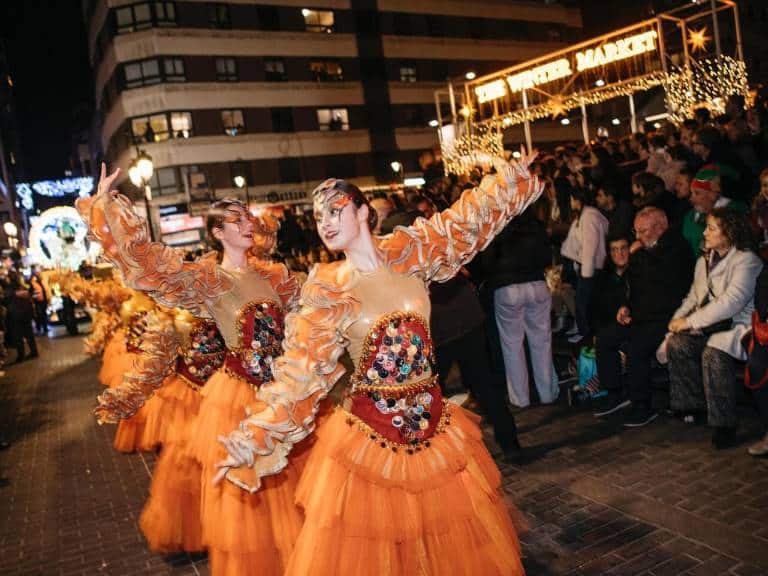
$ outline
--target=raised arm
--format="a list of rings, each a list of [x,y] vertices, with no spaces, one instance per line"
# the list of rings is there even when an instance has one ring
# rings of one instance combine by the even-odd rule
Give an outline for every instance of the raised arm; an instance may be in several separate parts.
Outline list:
[[[286,466],[288,454],[294,444],[312,433],[319,402],[325,397],[345,371],[338,360],[345,348],[346,340],[343,334],[358,315],[358,303],[343,290],[339,289],[331,270],[337,270],[339,266],[331,265],[324,271],[316,266],[302,289],[299,310],[287,315],[284,344],[284,355],[275,362],[275,379],[271,384],[263,386],[258,395],[260,401],[241,423],[239,429],[228,436],[220,438],[231,456],[222,463],[218,480],[223,476],[240,487],[251,492],[258,490],[263,476],[276,474]]]
[[[165,313],[153,313],[149,316],[147,329],[142,337],[141,352],[135,360],[131,371],[124,376],[123,382],[119,387],[105,390],[98,398],[99,405],[94,411],[99,424],[116,423],[120,420],[133,416],[161,385],[163,381],[171,372],[175,365],[180,343],[171,319]]]
[[[101,176],[96,196],[77,200],[77,209],[88,224],[91,237],[102,244],[106,258],[120,270],[127,286],[147,292],[152,297],[167,306],[184,308],[197,315],[206,316],[205,304],[230,288],[232,282],[217,265],[213,258],[204,258],[194,262],[184,261],[182,253],[161,243],[148,241],[146,223],[134,210],[130,201],[111,187],[119,174],[119,169],[106,177],[106,167],[102,164]]]
[[[519,163],[510,164],[500,159],[493,159],[497,174],[485,176],[478,187],[465,191],[452,206],[428,219],[420,218],[410,227],[396,227],[393,234],[381,240],[380,246],[391,266],[396,270],[407,273],[419,273],[428,281],[445,281],[451,278],[501,231],[512,218],[521,213],[541,195],[544,185],[527,169],[536,155],[523,158]]]

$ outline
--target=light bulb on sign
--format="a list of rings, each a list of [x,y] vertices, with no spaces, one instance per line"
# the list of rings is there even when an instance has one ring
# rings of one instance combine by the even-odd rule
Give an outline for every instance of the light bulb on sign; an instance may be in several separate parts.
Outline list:
[[[236,187],[239,188],[243,188],[245,184],[245,178],[240,175],[236,175],[233,180]]]
[[[439,124],[437,120],[435,119],[434,119],[430,121],[429,124],[430,127],[438,127]]]
[[[611,122],[614,126],[616,126],[620,125],[621,122],[620,121],[618,118],[613,118]]]
[[[604,86],[605,85],[605,81],[603,79],[599,79],[595,82],[595,86],[600,87]]]
[[[563,125],[569,125],[570,123],[570,122],[569,118],[562,118],[560,122]]]
[[[402,164],[398,161],[394,161],[390,163],[390,166],[393,172],[398,173],[400,172],[402,168]]]
[[[475,79],[476,78],[476,74],[474,71],[470,71],[465,74],[465,78],[470,81]]]

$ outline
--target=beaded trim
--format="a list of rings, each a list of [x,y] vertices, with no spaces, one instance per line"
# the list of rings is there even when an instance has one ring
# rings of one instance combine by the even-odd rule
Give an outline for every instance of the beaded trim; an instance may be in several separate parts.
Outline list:
[[[415,440],[408,444],[398,443],[385,438],[363,420],[346,410],[344,410],[346,417],[346,422],[348,426],[357,425],[358,429],[369,437],[369,439],[379,444],[381,448],[389,448],[395,453],[403,452],[409,455],[416,453],[431,446],[431,438],[423,441]],[[434,431],[433,436],[445,432],[451,421],[451,411],[450,402],[446,399],[442,399],[442,412],[441,417]]]
[[[438,375],[434,374],[417,382],[392,385],[388,384],[366,384],[359,374],[355,372],[350,379],[353,394],[367,394],[371,392],[381,392],[398,397],[427,391],[435,386],[438,382]]]
[[[263,382],[256,383],[251,381],[241,374],[238,373],[225,364],[221,367],[225,374],[242,382],[246,384],[250,387],[255,391],[258,391],[260,387]]]
[[[362,354],[355,371],[354,377],[361,384],[383,388],[390,390],[403,385],[405,383],[391,384],[377,384],[382,381],[372,382],[366,375],[369,366],[373,365],[373,360],[378,350],[376,341],[381,332],[386,330],[391,321],[418,322],[423,329],[430,348],[427,360],[430,371],[434,373],[435,368],[434,345],[429,324],[420,314],[413,312],[394,311],[383,315],[376,320],[369,330],[363,343]]]
[[[178,377],[188,386],[194,391],[198,392],[204,387],[200,385],[187,378],[183,373],[176,372],[176,376]]]

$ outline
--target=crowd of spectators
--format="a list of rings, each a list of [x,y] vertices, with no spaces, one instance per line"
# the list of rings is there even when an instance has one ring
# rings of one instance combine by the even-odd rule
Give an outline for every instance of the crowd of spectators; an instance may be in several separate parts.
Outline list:
[[[564,373],[553,360],[553,342],[565,342],[575,358],[582,346],[595,347],[601,399],[595,402],[595,415],[621,414],[625,427],[648,426],[663,409],[689,423],[705,423],[713,428],[713,445],[720,449],[736,442],[737,409],[745,366],[755,405],[768,429],[768,395],[761,386],[768,378],[768,323],[764,334],[753,329],[753,311],[759,325],[768,316],[768,273],[761,273],[768,246],[768,168],[768,120],[768,107],[760,97],[751,109],[734,97],[724,114],[713,117],[707,109],[697,109],[695,118],[678,125],[668,123],[614,140],[602,137],[588,144],[566,144],[540,151],[532,169],[545,183],[545,193],[526,214],[510,223],[448,290],[432,287],[432,297],[444,314],[433,314],[433,331],[441,335],[437,350],[452,348],[443,365],[462,347],[450,346],[470,333],[476,342],[479,327],[487,337],[487,355],[475,349],[472,358],[462,358],[463,364],[483,363],[506,382],[507,399],[513,407],[528,407],[533,391],[541,404],[557,401]],[[420,189],[374,193],[370,202],[379,215],[379,235],[448,207],[466,189],[477,185],[483,175],[480,167],[464,175],[444,175],[438,151],[425,151],[420,160],[425,182]],[[321,246],[310,215],[286,214],[278,249],[290,267],[304,273],[315,263],[336,259]],[[659,399],[652,384],[654,371],[664,372],[669,391]],[[768,435],[749,449],[753,455],[768,455]],[[762,306],[755,303],[756,288],[763,293]],[[504,419],[497,409],[492,419]]]

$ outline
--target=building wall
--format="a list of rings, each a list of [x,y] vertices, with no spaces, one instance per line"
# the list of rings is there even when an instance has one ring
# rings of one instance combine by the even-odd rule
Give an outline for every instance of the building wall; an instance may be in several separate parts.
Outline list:
[[[122,0],[84,0],[83,13],[88,25],[99,136],[97,146],[108,162],[127,167],[139,146],[152,156],[158,174],[153,204],[175,201],[184,191],[184,175],[193,169],[204,171],[215,190],[230,189],[232,175],[245,173],[251,185],[308,190],[313,183],[331,175],[369,182],[393,179],[389,163],[396,159],[404,164],[406,172],[416,171],[419,151],[437,144],[435,132],[428,124],[435,117],[434,90],[469,71],[484,74],[565,46],[581,37],[581,12],[569,2],[543,4],[529,1],[482,0],[313,0],[310,6],[297,0],[233,0],[216,4],[195,0],[168,2],[141,2]],[[317,11],[332,10],[332,24]],[[146,124],[161,127],[150,131],[147,142]]]

